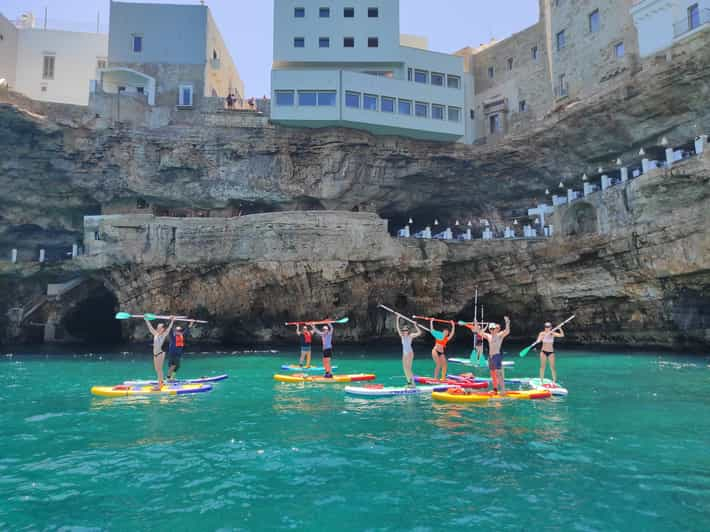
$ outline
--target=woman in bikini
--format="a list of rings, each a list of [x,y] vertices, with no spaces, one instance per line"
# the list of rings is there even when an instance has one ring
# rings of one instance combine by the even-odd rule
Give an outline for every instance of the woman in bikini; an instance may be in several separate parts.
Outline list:
[[[548,322],[544,324],[544,330],[539,333],[537,340],[538,342],[542,342],[542,346],[540,354],[540,380],[543,384],[546,366],[548,359],[552,376],[552,380],[556,383],[557,374],[556,373],[555,363],[554,342],[555,338],[563,338],[565,335],[561,327],[556,331],[552,331],[552,323]]]
[[[442,380],[446,379],[447,373],[446,345],[453,339],[455,332],[455,322],[450,320],[451,327],[451,331],[445,327],[443,330],[444,337],[440,339],[435,339],[435,343],[432,352],[432,357],[435,363],[434,379],[440,378]],[[433,331],[435,330],[434,319],[430,319],[430,327]],[[438,373],[441,377],[436,377]]]

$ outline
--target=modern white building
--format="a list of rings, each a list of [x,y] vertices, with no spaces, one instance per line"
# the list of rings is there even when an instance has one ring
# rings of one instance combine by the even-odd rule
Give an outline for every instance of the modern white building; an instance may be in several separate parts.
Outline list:
[[[456,141],[466,139],[469,111],[468,96],[473,94],[471,77],[464,72],[463,57],[420,49],[427,41],[411,36],[399,37],[399,0],[348,0],[342,3],[325,0],[274,0],[274,59],[272,73],[272,99],[271,118],[274,123],[304,127],[338,126],[364,129],[376,134],[399,135],[431,140]],[[402,46],[401,41],[414,46]]]
[[[204,5],[184,5],[117,2],[112,1],[110,7],[110,23],[107,67],[100,72],[99,82],[103,92],[143,95],[150,105],[163,105],[189,108],[195,106],[202,97],[216,96],[225,97],[232,94],[239,98],[244,97],[244,85],[208,7]]]
[[[88,105],[90,81],[96,78],[97,70],[105,66],[108,48],[108,36],[104,34],[41,29],[34,27],[34,18],[27,14],[17,25],[0,14],[0,78],[5,78],[10,88],[35,100],[81,105]]]
[[[630,9],[638,32],[640,55],[645,57],[666,49],[675,43],[710,27],[710,0],[638,0]]]

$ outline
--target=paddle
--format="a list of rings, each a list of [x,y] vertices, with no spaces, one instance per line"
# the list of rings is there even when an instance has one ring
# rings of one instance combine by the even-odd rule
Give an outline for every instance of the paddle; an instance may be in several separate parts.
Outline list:
[[[297,325],[312,325],[335,324],[345,324],[349,322],[349,317],[345,317],[340,319],[334,320],[308,321],[288,322],[284,324],[288,326]]]
[[[437,323],[443,323],[450,324],[454,323],[453,320],[447,320],[422,316],[415,315],[411,318],[429,321],[433,321]]]
[[[167,320],[171,319],[171,316],[162,315],[158,315],[150,313],[140,314],[133,315],[125,312],[119,312],[115,314],[115,319],[121,320],[125,320],[135,318],[146,319],[152,321],[159,319],[163,319]],[[200,323],[205,324],[209,322],[202,320],[193,320],[186,316],[176,316],[174,321],[192,321],[195,323]]]
[[[533,347],[537,345],[541,341],[537,340],[536,341],[519,352],[519,357],[525,357]],[[576,315],[573,315],[567,319],[551,330],[550,332],[553,332],[559,329],[567,323],[574,319]]]
[[[439,340],[444,339],[444,333],[440,332],[421,325],[405,315],[398,312],[384,305],[380,304],[377,306],[403,319],[408,322],[413,324],[418,327],[428,332],[435,338]]]

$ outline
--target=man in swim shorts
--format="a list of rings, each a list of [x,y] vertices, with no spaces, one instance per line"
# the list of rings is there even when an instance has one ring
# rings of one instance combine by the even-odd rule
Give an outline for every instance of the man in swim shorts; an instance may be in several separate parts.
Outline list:
[[[312,327],[307,324],[304,324],[302,330],[300,324],[298,324],[296,331],[301,340],[299,365],[304,368],[304,359],[305,361],[305,367],[308,368],[311,366],[311,357],[312,335]]]
[[[501,331],[499,325],[495,323],[489,324],[489,331],[480,333],[489,345],[489,368],[493,384],[493,391],[505,396],[505,386],[503,368],[503,355],[501,350],[503,341],[510,333],[510,319],[506,316],[504,317],[506,328]]]
[[[321,337],[323,352],[323,363],[325,370],[324,378],[332,378],[332,362],[331,362],[333,351],[332,342],[334,329],[332,324],[326,324],[319,330],[318,328],[314,328],[314,332]]]
[[[402,359],[403,367],[408,387],[414,387],[415,385],[412,367],[414,354],[412,344],[413,340],[422,334],[421,329],[415,325],[416,329],[415,333],[411,334],[408,324],[400,327],[400,319],[398,316],[396,323],[397,330],[400,336],[402,344]]]
[[[546,362],[549,360],[550,368],[552,376],[552,380],[556,383],[557,377],[555,363],[554,342],[555,338],[562,338],[566,335],[560,326],[557,331],[552,331],[552,322],[546,322],[544,325],[544,330],[539,333],[537,341],[542,343],[542,346],[540,354],[540,380],[542,385],[544,383],[544,379]]]
[[[180,369],[182,354],[183,356],[186,342],[190,335],[190,328],[194,325],[194,321],[192,319],[186,327],[176,326],[169,336],[169,344],[167,353],[168,363],[168,380],[170,381],[174,380],[176,373]]]

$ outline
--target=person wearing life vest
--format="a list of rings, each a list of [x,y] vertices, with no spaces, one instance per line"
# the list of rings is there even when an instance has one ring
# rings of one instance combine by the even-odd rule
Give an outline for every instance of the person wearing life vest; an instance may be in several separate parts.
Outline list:
[[[175,375],[181,364],[181,360],[186,344],[186,340],[190,334],[190,327],[194,324],[194,320],[191,320],[185,328],[178,326],[171,332],[169,340],[168,353],[168,380],[171,381],[175,379]]]
[[[446,379],[447,375],[447,369],[446,346],[453,339],[455,332],[455,322],[451,320],[451,331],[445,327],[443,330],[444,337],[440,339],[435,338],[435,343],[431,353],[434,361],[435,362],[434,379],[440,378],[442,380]],[[435,330],[434,319],[430,319],[430,327],[433,332]],[[441,377],[436,377],[438,373]]]
[[[311,364],[312,329],[312,327],[308,324],[304,324],[302,330],[300,324],[297,324],[296,331],[297,335],[299,336],[301,341],[299,366],[304,368],[304,360],[305,362],[305,367],[309,368]]]

